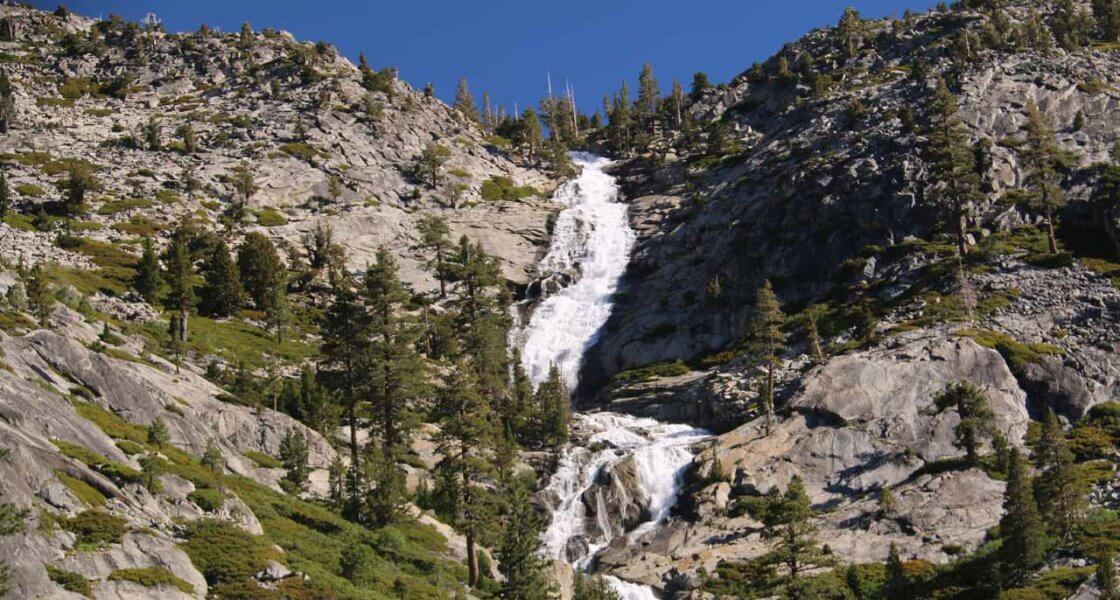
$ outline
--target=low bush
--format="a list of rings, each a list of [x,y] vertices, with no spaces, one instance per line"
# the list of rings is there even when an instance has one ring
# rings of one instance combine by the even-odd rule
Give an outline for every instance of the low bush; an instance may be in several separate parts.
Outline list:
[[[213,512],[221,508],[224,502],[224,495],[216,489],[202,488],[191,492],[187,497],[191,502],[195,503],[198,507],[207,512]]]
[[[540,195],[540,192],[532,186],[516,186],[510,178],[502,176],[493,176],[482,183],[480,194],[483,200],[491,202],[496,201],[515,201],[531,196]]]
[[[251,460],[262,468],[283,468],[283,463],[278,459],[262,452],[254,451],[246,451],[241,454]]]
[[[92,597],[92,588],[89,580],[77,573],[54,567],[50,565],[44,565],[47,573],[50,580],[58,584],[66,590],[75,593],[88,597]]]
[[[80,501],[84,504],[91,507],[97,507],[102,506],[107,502],[107,498],[100,492],[85,482],[60,471],[55,470],[55,475],[74,495]]]
[[[682,361],[671,362],[657,363],[643,367],[627,370],[619,373],[615,375],[615,381],[622,383],[637,383],[647,381],[654,378],[661,377],[672,377],[687,374],[690,370]]]
[[[252,535],[227,522],[210,519],[202,519],[189,525],[186,532],[187,541],[182,546],[194,565],[203,575],[209,584],[229,583],[247,579],[264,568],[268,560],[280,558],[263,539]]]
[[[127,524],[124,519],[100,510],[87,510],[73,517],[59,520],[62,528],[73,533],[77,536],[77,548],[82,549],[98,549],[110,544],[121,543],[124,535],[127,531]]]
[[[174,587],[187,594],[194,594],[194,589],[192,585],[172,573],[168,568],[161,566],[151,566],[153,567],[118,569],[108,576],[109,581],[131,581],[147,587]]]

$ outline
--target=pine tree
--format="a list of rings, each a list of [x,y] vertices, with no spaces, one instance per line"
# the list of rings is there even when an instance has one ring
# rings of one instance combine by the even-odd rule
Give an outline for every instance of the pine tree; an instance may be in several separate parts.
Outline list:
[[[144,239],[142,256],[137,266],[137,272],[132,283],[135,290],[150,304],[154,304],[158,297],[159,288],[162,284],[159,261],[151,238],[146,236]]]
[[[165,473],[164,463],[156,457],[151,455],[145,455],[139,459],[141,470],[141,482],[147,491],[154,494],[159,492],[162,488],[160,477]]]
[[[416,166],[418,175],[428,183],[430,188],[434,188],[438,186],[442,178],[441,172],[443,167],[449,159],[451,155],[450,151],[447,147],[432,142],[427,145],[418,157]]]
[[[322,355],[320,373],[326,375],[331,387],[339,393],[346,416],[350,437],[349,441],[351,460],[351,469],[360,468],[361,461],[357,436],[358,424],[358,405],[361,400],[361,393],[367,371],[367,354],[366,349],[370,325],[370,317],[359,301],[357,294],[344,282],[339,282],[332,291],[332,300],[325,313],[321,328],[321,340],[320,351]],[[357,509],[356,498],[348,497],[351,517]]]
[[[553,587],[547,576],[548,562],[537,553],[542,522],[529,500],[527,493],[520,487],[509,493],[509,505],[504,530],[497,548],[500,572],[504,578],[501,587],[501,598],[515,600],[552,600],[555,596]]]
[[[526,158],[531,164],[536,164],[543,139],[543,135],[539,117],[534,108],[530,107],[525,109],[520,121],[518,145],[525,148]]]
[[[237,265],[243,289],[252,300],[258,309],[267,309],[275,288],[283,277],[283,267],[273,242],[261,232],[251,232],[246,235],[238,253]]]
[[[242,305],[244,295],[238,271],[224,240],[218,240],[213,247],[210,255],[203,264],[202,269],[205,282],[199,291],[200,301],[199,310],[208,315],[222,317],[231,315]]]
[[[153,445],[162,450],[164,446],[170,442],[170,434],[165,422],[160,417],[156,417],[150,424],[147,429],[147,443]]]
[[[245,210],[250,198],[259,190],[251,166],[246,162],[242,162],[233,168],[227,178],[234,192],[231,196],[230,217],[235,221],[239,222],[244,218]]]
[[[629,84],[624,81],[619,92],[614,98],[609,115],[608,133],[611,144],[616,151],[624,156],[629,156],[631,145],[631,133],[633,117],[631,107]]]
[[[1114,0],[1092,0],[1091,5],[1101,39],[1107,42],[1114,42],[1120,40],[1120,1]]]
[[[567,442],[569,434],[568,430],[569,418],[569,396],[557,365],[553,364],[550,368],[548,378],[540,384],[536,392],[536,409],[539,415],[540,438],[543,443],[554,448],[558,448]]]
[[[858,54],[863,42],[864,26],[858,11],[850,6],[845,9],[836,29],[836,32],[839,48],[844,55],[849,58],[855,58]]]
[[[84,210],[86,194],[100,190],[102,186],[90,166],[83,164],[76,164],[68,169],[67,178],[59,185],[65,192],[63,207],[66,214],[71,216],[80,214]]]
[[[375,262],[368,267],[364,279],[364,298],[370,314],[368,370],[370,402],[374,417],[375,426],[385,451],[394,460],[399,449],[408,446],[416,421],[412,406],[423,394],[425,387],[424,365],[415,349],[416,331],[397,315],[399,308],[409,297],[399,279],[396,260],[386,247],[379,247]]]
[[[466,79],[459,79],[453,106],[457,110],[470,121],[477,123],[481,121],[477,106],[474,101]]]
[[[243,50],[249,51],[253,48],[254,42],[253,30],[249,22],[245,21],[241,26],[239,36],[239,47]]]
[[[590,576],[580,573],[576,573],[574,583],[572,600],[625,600],[613,589],[608,581],[601,576]]]
[[[649,62],[645,62],[639,75],[639,82],[638,97],[635,103],[635,109],[636,117],[640,119],[647,119],[655,113],[658,105],[660,91],[656,79],[654,78],[652,64]]]
[[[928,137],[928,151],[932,160],[933,187],[932,195],[946,204],[948,214],[957,238],[958,254],[962,256],[968,254],[967,223],[971,204],[982,197],[979,187],[979,179],[975,167],[975,156],[968,142],[968,133],[958,116],[958,108],[956,100],[943,79],[938,81]]]
[[[1028,474],[1028,468],[1017,449],[1011,449],[1003,506],[1004,514],[1000,522],[1000,534],[1003,540],[1000,550],[1000,556],[1003,579],[1012,584],[1020,582],[1034,567],[1042,562],[1044,558],[1043,537],[1044,529],[1032,491],[1032,483]]]
[[[1025,136],[1025,143],[1021,152],[1026,178],[1028,202],[1032,209],[1040,211],[1044,214],[1050,253],[1055,255],[1058,251],[1054,222],[1054,213],[1066,205],[1065,192],[1060,188],[1058,171],[1064,160],[1063,154],[1047,118],[1033,101],[1027,104],[1028,117],[1023,129]]]
[[[150,151],[159,151],[162,147],[161,121],[157,116],[152,115],[144,126],[143,131],[145,144]]]
[[[684,122],[688,115],[686,111],[686,97],[684,93],[683,86],[680,81],[674,79],[672,85],[671,93],[668,99],[668,107],[670,111],[671,121],[676,129],[680,129],[684,127]]]
[[[891,542],[886,563],[886,580],[883,584],[881,592],[884,600],[908,600],[913,597],[910,587],[910,583],[902,562],[896,544]]]
[[[775,372],[780,360],[778,355],[784,347],[785,335],[781,330],[784,320],[780,305],[769,280],[764,280],[757,292],[750,331],[753,351],[753,359],[764,366],[766,371],[766,379],[763,385],[763,400],[766,417],[766,434],[770,435],[774,411]]]
[[[332,462],[328,470],[328,498],[332,507],[337,510],[342,510],[344,502],[344,487],[346,476],[346,469],[340,457],[336,456]]]
[[[291,320],[291,311],[288,296],[288,286],[286,278],[282,276],[274,282],[269,294],[265,308],[267,328],[273,332],[277,343],[282,343],[284,339],[284,332],[288,327]]]
[[[4,134],[8,133],[17,111],[14,89],[5,70],[0,70],[0,134]]]
[[[532,383],[522,364],[520,352],[515,349],[511,360],[513,367],[513,376],[507,405],[503,411],[502,417],[504,429],[513,433],[522,444],[535,445],[541,443],[538,436],[538,417]]]
[[[425,215],[417,222],[417,227],[420,234],[422,247],[433,252],[433,259],[427,263],[426,267],[437,278],[440,288],[440,298],[446,297],[446,288],[447,274],[444,262],[446,250],[451,243],[448,237],[450,231],[445,218],[437,215]]]
[[[994,431],[994,415],[982,390],[966,381],[950,385],[935,398],[935,403],[940,412],[952,407],[958,413],[959,421],[954,430],[955,436],[955,444],[966,451],[966,455],[970,464],[979,465],[979,450],[985,438],[990,438]]]
[[[41,263],[36,263],[29,275],[26,291],[28,303],[35,313],[41,327],[48,327],[50,323],[50,316],[55,300]]]
[[[7,178],[6,169],[0,166],[0,220],[3,220],[6,216],[8,211],[11,207],[12,203],[10,187]]]
[[[819,331],[819,319],[824,311],[824,307],[820,305],[812,305],[806,310],[805,317],[805,335],[808,353],[812,360],[819,363],[825,361],[825,357],[822,344],[822,340]]]
[[[479,569],[476,550],[476,540],[482,516],[475,489],[478,477],[485,468],[486,447],[491,435],[490,427],[491,421],[489,407],[480,391],[474,367],[466,361],[460,361],[452,371],[445,389],[439,394],[437,410],[442,426],[438,439],[441,454],[446,457],[440,467],[455,474],[457,481],[455,502],[458,509],[454,521],[457,528],[466,537],[466,550],[470,588],[476,587],[479,580]]]
[[[1114,561],[1112,554],[1106,552],[1099,560],[1095,572],[1095,578],[1097,585],[1100,590],[1099,600],[1120,600],[1120,586],[1118,586]]]
[[[1041,474],[1034,486],[1035,496],[1041,517],[1053,534],[1066,542],[1072,538],[1075,526],[1086,505],[1082,488],[1079,484],[1073,454],[1069,447],[1064,430],[1060,421],[1053,411],[1048,411],[1043,423],[1042,432],[1033,454],[1034,464]]]
[[[786,571],[786,585],[792,596],[799,597],[796,592],[800,583],[799,579],[804,571],[819,567],[830,565],[831,561],[816,540],[817,527],[815,523],[815,516],[801,478],[794,476],[783,494],[773,494],[767,498],[762,516],[764,538],[772,541],[774,547],[766,557],[767,562],[783,566]]]
[[[222,478],[224,471],[224,459],[221,452],[214,439],[208,439],[201,461],[201,464],[214,476],[217,490],[222,490],[223,486],[222,482]]]
[[[712,87],[707,74],[703,72],[696,72],[693,76],[690,91],[690,99],[694,102],[700,100],[705,92]]]
[[[366,476],[369,486],[365,499],[366,513],[373,525],[383,527],[400,521],[407,515],[409,498],[406,483],[406,476],[393,457],[394,453],[382,448],[371,446],[374,450],[367,454],[364,466],[367,471]]]
[[[189,250],[187,238],[189,234],[185,227],[180,227],[172,236],[171,241],[164,258],[165,272],[163,277],[169,287],[165,302],[167,307],[177,313],[178,324],[175,330],[175,341],[179,344],[185,343],[187,339],[188,316],[196,301],[193,279],[193,259]]]
[[[309,452],[307,440],[303,433],[290,428],[282,439],[280,447],[280,457],[286,470],[283,481],[290,492],[298,494],[306,490],[308,484],[310,469],[308,462],[309,458]]]

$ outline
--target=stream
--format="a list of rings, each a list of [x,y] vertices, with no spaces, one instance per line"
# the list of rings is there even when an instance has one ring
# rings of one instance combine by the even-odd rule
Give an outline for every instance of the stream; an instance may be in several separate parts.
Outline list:
[[[578,572],[593,569],[595,554],[623,535],[635,538],[661,525],[677,501],[681,475],[693,458],[690,447],[710,434],[702,429],[619,414],[600,412],[573,415],[573,441],[562,453],[556,470],[542,494],[551,507],[552,519],[541,540],[544,555],[572,564]],[[610,314],[619,282],[626,269],[636,237],[628,222],[626,205],[619,202],[616,180],[604,171],[611,161],[593,154],[577,152],[571,155],[581,174],[559,188],[552,199],[565,207],[558,215],[548,253],[540,264],[540,299],[516,341],[521,348],[523,365],[535,385],[546,379],[552,364],[558,367],[570,391],[576,388],[582,356],[595,342]],[[595,488],[603,473],[631,459],[636,489],[632,490],[642,508],[646,520],[626,530],[611,518],[610,497]],[[653,588],[607,576],[613,588],[626,600],[657,599]]]

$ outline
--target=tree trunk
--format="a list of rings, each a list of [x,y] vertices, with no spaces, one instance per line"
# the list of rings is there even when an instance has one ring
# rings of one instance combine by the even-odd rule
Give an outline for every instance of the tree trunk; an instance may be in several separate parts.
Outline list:
[[[446,285],[443,266],[443,256],[442,249],[437,249],[437,253],[436,257],[437,261],[437,276],[439,281],[440,291],[440,298],[446,298]]]
[[[187,336],[188,322],[189,310],[181,309],[180,312],[180,327],[178,332],[180,343],[186,344],[187,340]]]
[[[461,449],[460,456],[462,473],[463,497],[463,506],[470,513],[467,517],[467,524],[465,528],[466,548],[468,568],[468,584],[471,589],[476,588],[479,580],[479,568],[477,554],[475,546],[475,538],[473,509],[471,505],[473,501],[470,484],[470,476],[467,464],[468,450],[465,445]]]
[[[355,405],[352,399],[348,399],[347,406],[347,415],[349,423],[350,433],[351,468],[355,469],[359,468],[360,458],[357,437],[357,425]]]
[[[1057,254],[1058,250],[1053,219],[1052,211],[1047,208],[1046,215],[1046,220],[1045,222],[1048,236],[1049,250],[1051,254]]]
[[[958,215],[957,231],[958,249],[959,255],[963,257],[967,255],[969,251],[967,240],[967,218],[964,211],[960,211]]]
[[[774,382],[774,362],[772,358],[768,361],[766,399],[766,422],[765,420],[766,435],[769,436],[771,432],[774,410],[773,396]]]

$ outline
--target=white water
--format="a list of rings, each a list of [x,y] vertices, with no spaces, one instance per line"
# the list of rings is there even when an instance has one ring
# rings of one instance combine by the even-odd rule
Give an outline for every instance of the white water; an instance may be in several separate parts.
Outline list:
[[[558,367],[569,389],[576,388],[581,360],[610,315],[614,295],[628,263],[635,236],[628,223],[625,205],[617,202],[618,189],[614,179],[602,170],[611,163],[604,158],[585,153],[573,153],[573,160],[582,173],[558,189],[553,199],[565,206],[557,218],[549,251],[541,264],[541,297],[526,327],[519,334],[523,365],[535,385],[546,379],[553,363]],[[595,555],[617,536],[601,509],[592,529],[582,498],[602,469],[634,455],[638,483],[652,518],[623,535],[635,537],[657,527],[669,514],[677,499],[682,472],[692,460],[691,445],[707,436],[707,432],[687,426],[609,413],[575,414],[575,428],[583,433],[582,444],[566,448],[544,494],[554,501],[552,520],[542,536],[542,551],[551,558],[569,561],[578,569],[587,569]],[[652,588],[609,576],[605,578],[625,600],[656,600]]]
[[[618,189],[613,177],[602,171],[611,163],[607,159],[586,153],[573,153],[573,163],[582,170],[579,176],[559,187],[553,200],[566,206],[560,213],[555,224],[549,251],[540,264],[543,300],[536,306],[529,324],[522,332],[522,362],[531,380],[536,384],[547,378],[551,365],[556,364],[570,389],[574,389],[584,351],[595,342],[598,332],[610,315],[612,299],[628,263],[635,236],[628,223],[626,205],[617,202]],[[550,289],[561,285],[570,277],[576,281],[555,291]]]

